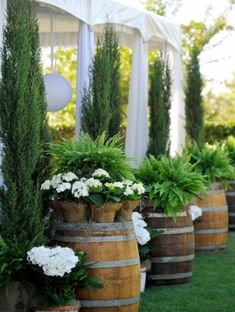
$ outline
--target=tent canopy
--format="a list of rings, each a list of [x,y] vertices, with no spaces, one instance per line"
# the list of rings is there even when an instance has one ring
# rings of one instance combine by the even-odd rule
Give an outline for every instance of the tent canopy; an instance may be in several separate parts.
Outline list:
[[[131,47],[133,46],[133,34],[137,29],[146,43],[147,41],[150,48],[158,48],[164,45],[169,45],[180,52],[181,46],[181,31],[180,26],[170,21],[164,17],[155,14],[146,10],[142,10],[127,5],[122,2],[110,0],[37,0],[37,9],[39,17],[40,25],[41,42],[42,46],[50,46],[50,14],[53,14],[54,24],[54,31],[56,34],[55,40],[57,45],[77,45],[78,19],[89,25],[94,27],[95,32],[100,32],[108,19],[116,25],[116,29],[119,34],[121,44]]]

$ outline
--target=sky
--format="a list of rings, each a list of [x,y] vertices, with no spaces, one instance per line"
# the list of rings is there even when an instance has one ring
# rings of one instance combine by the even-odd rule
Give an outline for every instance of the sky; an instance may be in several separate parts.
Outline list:
[[[231,80],[233,72],[235,72],[235,32],[230,32],[230,34],[223,32],[213,38],[210,46],[205,48],[205,49],[201,54],[201,58],[200,62],[201,66],[201,72],[208,82],[205,89],[212,89],[214,93],[218,94],[225,90],[224,85],[224,81]],[[207,22],[210,23],[228,7],[228,0],[182,0],[182,5],[172,17],[168,12],[168,17],[180,24],[186,24],[192,20],[201,21],[205,21],[206,12],[208,13],[207,17]],[[233,10],[227,10],[226,12],[229,23],[235,27],[235,4]],[[143,5],[144,0],[125,0],[125,2],[138,7],[144,6]],[[207,12],[210,7],[210,13]]]

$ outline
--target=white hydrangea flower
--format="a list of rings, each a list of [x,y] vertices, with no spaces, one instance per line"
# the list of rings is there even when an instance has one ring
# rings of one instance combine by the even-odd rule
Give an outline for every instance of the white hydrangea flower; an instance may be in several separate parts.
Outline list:
[[[62,183],[62,174],[56,174],[58,175],[54,175],[52,178],[51,182],[51,186],[55,189],[57,188],[60,183]]]
[[[27,260],[31,262],[31,263],[35,265],[39,265],[41,268],[46,262],[47,264],[48,259],[50,256],[50,249],[43,246],[39,246],[41,247],[34,247],[29,251],[27,253]]]
[[[63,175],[63,180],[67,182],[70,182],[74,180],[77,180],[78,178],[73,172],[69,172]]]
[[[145,189],[142,183],[134,183],[131,187],[133,191],[137,191],[137,194],[140,195],[144,193],[145,193]]]
[[[61,193],[64,192],[66,190],[70,190],[71,188],[71,183],[65,182],[60,184],[59,184],[57,188],[56,187],[56,191],[57,193]]]
[[[144,228],[140,227],[137,227],[135,230],[136,238],[139,244],[141,245],[145,245],[150,239],[150,235],[148,231]]]
[[[127,185],[125,190],[124,193],[125,196],[130,196],[134,194],[134,192],[131,187]]]
[[[86,184],[86,183],[80,181],[76,181],[73,185],[72,188],[72,193],[76,198],[85,197],[89,196],[89,190],[87,185]]]
[[[105,177],[110,178],[110,176],[108,172],[103,169],[99,168],[100,169],[97,169],[93,172],[92,177],[96,177],[98,178]]]
[[[125,179],[121,182],[125,185],[130,186],[133,184],[133,181],[126,179]]]
[[[51,181],[49,180],[45,180],[41,185],[41,190],[49,190],[51,186]]]
[[[199,207],[194,205],[192,205],[188,208],[190,208],[190,213],[192,218],[192,222],[193,221],[202,216],[202,208]]]
[[[132,215],[132,219],[134,226],[137,225],[135,226],[146,227],[147,225],[147,224],[143,219],[142,215],[141,214],[137,212],[133,212]]]
[[[93,178],[89,178],[89,179],[85,181],[85,183],[89,188],[94,187],[94,188],[101,187],[102,187],[102,182],[97,179]]]
[[[143,219],[142,215],[141,214],[137,212],[133,212],[132,215],[132,217],[134,228],[137,241],[140,245],[144,245],[145,244],[150,240],[150,236],[149,232],[144,228],[148,225],[147,224]]]
[[[110,190],[114,190],[115,188],[115,187],[114,183],[108,182],[106,182],[105,185],[106,188]]]
[[[124,188],[124,184],[121,182],[115,182],[113,183],[114,187],[121,188],[121,189]]]
[[[73,250],[67,247],[63,247],[47,248],[43,246],[39,247],[35,247],[27,253],[28,255],[28,261],[33,264],[41,266],[45,275],[50,276],[58,276],[63,277],[65,273],[70,273],[72,269],[76,266],[79,261],[79,259],[75,254]],[[44,257],[41,257],[43,253]]]

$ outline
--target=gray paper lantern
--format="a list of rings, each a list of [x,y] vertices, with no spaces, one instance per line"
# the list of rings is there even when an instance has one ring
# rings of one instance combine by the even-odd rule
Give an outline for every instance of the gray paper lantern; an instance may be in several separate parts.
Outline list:
[[[72,89],[71,85],[64,77],[57,73],[49,73],[51,74],[46,74],[44,77],[44,81],[46,93],[46,99],[48,107],[48,111],[50,112],[54,112],[58,111],[62,109],[70,102],[72,95]]]

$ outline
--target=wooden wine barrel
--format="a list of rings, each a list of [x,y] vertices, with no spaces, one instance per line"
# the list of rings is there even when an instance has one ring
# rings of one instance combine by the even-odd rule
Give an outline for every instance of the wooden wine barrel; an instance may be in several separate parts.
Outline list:
[[[197,253],[210,252],[222,250],[226,247],[227,236],[228,232],[228,209],[225,194],[224,188],[222,183],[215,183],[209,187],[208,194],[204,195],[199,195],[200,199],[198,197],[195,204],[202,208],[203,212],[202,217],[198,221],[194,222],[195,234],[195,250]]]
[[[78,291],[78,297],[82,307],[81,311],[86,312],[90,311],[95,312],[137,312],[139,308],[140,292],[140,266],[138,249],[132,222],[123,222],[121,223],[84,223],[70,224],[66,223],[59,225],[56,240],[59,245],[66,246],[78,251],[83,249],[87,254],[87,263],[93,263],[89,270],[91,274],[97,276],[102,280],[104,287],[99,289],[91,289],[93,290],[83,289]]]
[[[228,181],[230,189],[226,192],[226,197],[227,201],[229,216],[229,230],[231,231],[235,231],[235,181]]]
[[[152,265],[150,274],[148,276],[148,280],[151,284],[160,285],[180,284],[190,282],[192,278],[192,271],[194,256],[194,231],[191,216],[187,210],[177,215],[176,223],[172,218],[166,217],[165,214],[158,212],[145,212],[146,220],[149,226],[157,230],[161,230],[164,232],[159,236],[155,237],[152,241],[154,248],[151,253],[151,261]]]

